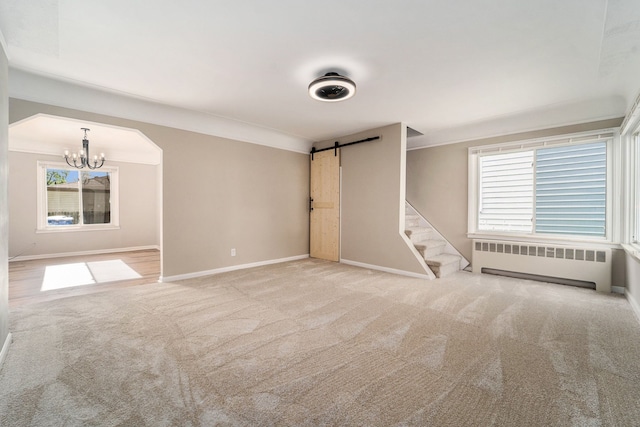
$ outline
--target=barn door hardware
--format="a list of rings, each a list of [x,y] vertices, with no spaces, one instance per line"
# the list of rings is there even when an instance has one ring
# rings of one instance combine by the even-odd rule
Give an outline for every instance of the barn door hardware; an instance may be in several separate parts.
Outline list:
[[[334,144],[334,146],[328,147],[321,149],[317,149],[313,146],[310,152],[312,162],[314,159],[314,154],[320,152],[330,150],[334,150],[334,156],[337,156],[337,149],[340,148],[361,143],[380,139],[380,136],[374,136],[376,137],[371,137],[349,143],[341,144],[337,141]]]

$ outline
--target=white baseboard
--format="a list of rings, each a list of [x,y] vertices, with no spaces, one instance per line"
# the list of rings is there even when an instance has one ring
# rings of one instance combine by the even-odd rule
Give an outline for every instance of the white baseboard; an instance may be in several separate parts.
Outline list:
[[[96,255],[110,253],[127,252],[145,250],[160,250],[159,245],[150,245],[148,246],[143,246],[123,248],[108,249],[74,252],[47,254],[35,255],[21,256],[17,256],[13,258],[9,258],[9,262],[24,261],[43,259],[90,255]]]
[[[611,286],[611,292],[624,295],[625,293],[625,287],[621,286]]]
[[[159,281],[164,283],[212,275],[238,270],[251,268],[268,265],[309,258],[309,253],[304,255],[302,255],[284,258],[269,260],[252,263],[231,266],[215,269],[184,274],[164,277],[160,277]]]
[[[8,353],[9,347],[12,341],[12,334],[9,332],[3,345],[1,350],[0,351],[0,369],[2,369],[2,366],[6,357]]]
[[[640,305],[633,297],[629,292],[625,291],[625,295],[638,321],[640,322]]]
[[[339,260],[341,263],[358,267],[375,270],[381,271],[393,274],[429,280],[433,280],[428,275],[424,274],[416,273],[403,270],[396,269],[375,265],[368,264],[344,259]]]

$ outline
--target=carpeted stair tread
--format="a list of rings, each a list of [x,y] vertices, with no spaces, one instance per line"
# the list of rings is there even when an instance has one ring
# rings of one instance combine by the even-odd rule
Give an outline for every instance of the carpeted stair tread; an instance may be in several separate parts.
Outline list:
[[[417,243],[427,240],[432,236],[433,231],[431,228],[419,227],[414,228],[405,229],[405,233],[410,239],[414,245]]]
[[[425,260],[443,253],[446,248],[447,242],[441,239],[427,239],[413,244],[415,247]]]
[[[405,210],[405,233],[408,237],[413,245],[425,261],[429,269],[434,273],[437,278],[441,278],[460,270],[462,256],[446,253],[447,241],[440,236],[422,217],[411,209],[407,203]]]
[[[425,260],[426,264],[430,266],[434,266],[441,267],[445,265],[456,263],[460,263],[460,256],[456,255],[448,254],[441,254],[436,256],[435,256]]]
[[[415,227],[408,227],[405,229],[405,233],[410,236],[410,235],[415,234],[426,232],[431,232],[432,228],[426,227],[417,226]]]
[[[460,263],[461,257],[457,255],[445,254],[441,254],[433,257],[425,257],[425,261],[428,266],[432,269],[437,278],[442,278],[447,276],[460,270]]]
[[[436,247],[443,247],[443,249],[446,245],[446,241],[438,239],[429,239],[419,242],[415,243],[414,245],[420,252],[420,250],[424,250]]]

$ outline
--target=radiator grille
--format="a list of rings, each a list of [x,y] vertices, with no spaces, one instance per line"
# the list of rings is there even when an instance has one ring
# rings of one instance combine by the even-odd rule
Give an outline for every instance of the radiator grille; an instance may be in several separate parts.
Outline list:
[[[541,257],[594,262],[599,262],[603,263],[607,262],[607,251],[601,250],[580,249],[551,246],[534,246],[527,244],[517,244],[495,243],[475,241],[475,250],[478,251],[521,255],[536,256]]]
[[[557,245],[540,245],[522,242],[473,240],[473,260],[472,267],[474,272],[480,272],[484,269],[494,269],[508,272],[519,273],[594,283],[597,291],[610,292],[611,288],[611,250]]]

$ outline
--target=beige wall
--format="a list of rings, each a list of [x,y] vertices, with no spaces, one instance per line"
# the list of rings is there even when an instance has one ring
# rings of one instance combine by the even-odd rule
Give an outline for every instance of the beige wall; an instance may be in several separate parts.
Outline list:
[[[308,254],[308,155],[155,125],[20,100],[10,99],[10,122],[14,122],[38,113],[42,113],[138,129],[163,150],[162,181],[162,227],[163,277],[195,273],[239,265]],[[231,248],[237,249],[237,257],[230,257]]]
[[[374,136],[381,136],[380,140],[354,145],[341,149],[342,186],[341,193],[341,259],[392,269],[421,274],[425,274],[425,270],[407,244],[403,234],[404,224],[405,173],[406,149],[406,127],[402,124],[392,125],[316,144],[316,149],[333,145],[336,140],[343,144]]]
[[[590,123],[503,136],[409,151],[407,155],[407,199],[466,259],[471,260],[472,248],[471,240],[467,238],[468,196],[468,151],[469,147],[551,136],[620,126],[622,119],[613,119]],[[614,251],[612,285],[621,287],[624,282],[624,257],[621,251]]]
[[[8,209],[8,188],[8,105],[8,61],[2,43],[0,43],[0,237],[0,350],[2,349],[9,332],[8,305],[8,240],[7,242],[9,216]]]
[[[9,156],[9,210],[10,214],[9,235],[9,257],[26,256],[119,249],[160,245],[157,210],[161,208],[158,199],[158,183],[157,170],[160,166],[115,162],[110,162],[109,166],[119,167],[119,197],[120,229],[110,230],[55,233],[36,233],[37,221],[37,161],[59,162],[61,157],[10,151]]]

